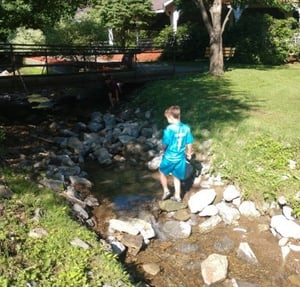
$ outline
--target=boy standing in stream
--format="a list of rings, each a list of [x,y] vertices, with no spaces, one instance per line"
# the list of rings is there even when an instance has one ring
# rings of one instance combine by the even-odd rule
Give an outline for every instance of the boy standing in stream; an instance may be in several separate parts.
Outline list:
[[[167,109],[166,109],[164,114],[169,124],[165,129],[163,135],[162,143],[164,152],[161,163],[159,168],[160,174],[160,180],[163,190],[162,201],[170,197],[171,193],[168,186],[167,176],[171,174],[173,178],[174,188],[174,200],[181,201],[181,180],[185,179],[186,161],[186,157],[189,161],[191,159],[192,151],[192,144],[194,140],[189,126],[181,122],[180,117],[181,112],[179,106],[171,106]]]

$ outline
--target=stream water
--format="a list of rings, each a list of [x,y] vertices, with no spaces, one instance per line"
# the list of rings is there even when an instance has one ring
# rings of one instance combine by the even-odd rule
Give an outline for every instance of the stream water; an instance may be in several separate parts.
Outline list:
[[[229,267],[228,280],[214,284],[213,287],[289,287],[300,286],[292,283],[290,279],[298,276],[300,272],[300,263],[299,254],[291,253],[285,262],[283,262],[278,241],[271,233],[268,227],[270,219],[267,215],[255,219],[241,218],[237,227],[220,224],[211,232],[206,234],[200,234],[196,226],[207,218],[194,217],[195,224],[192,228],[192,235],[187,239],[163,241],[155,238],[141,251],[136,255],[127,254],[124,263],[135,278],[156,287],[198,287],[205,286],[201,274],[201,262],[212,253],[224,254],[228,257]],[[142,166],[124,164],[107,168],[100,168],[96,162],[88,162],[85,167],[94,185],[93,192],[100,199],[101,205],[93,211],[99,222],[99,232],[105,232],[109,218],[136,217],[141,211],[146,210],[150,205],[152,210],[160,198],[162,193],[157,172],[151,172]],[[259,261],[256,266],[237,258],[236,251],[241,242],[247,242],[251,247]],[[146,273],[143,268],[144,264],[157,264],[160,268],[160,272],[154,276]],[[220,251],[219,246],[225,241],[231,242],[231,249]],[[159,216],[160,220],[170,220],[170,214],[160,212]],[[239,285],[234,285],[232,278],[236,279]],[[194,190],[199,189],[194,186]]]
[[[147,204],[157,200],[162,195],[157,172],[151,172],[142,166],[133,165],[126,163],[105,167],[100,167],[98,163],[94,161],[91,161],[85,164],[84,169],[89,175],[90,180],[93,182],[93,192],[95,196],[101,200],[109,200],[113,206],[113,210],[117,214],[121,212],[127,212],[128,214],[139,211],[144,204]]]

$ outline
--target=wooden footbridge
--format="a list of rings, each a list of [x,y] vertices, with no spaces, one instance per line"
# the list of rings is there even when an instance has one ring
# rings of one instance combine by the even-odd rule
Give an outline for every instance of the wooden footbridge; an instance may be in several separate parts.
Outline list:
[[[100,82],[104,75],[110,74],[115,78],[123,82],[138,82],[169,77],[174,74],[174,65],[157,66],[147,63],[147,64],[137,61],[142,54],[148,53],[155,54],[157,59],[161,51],[156,49],[128,48],[123,48],[104,45],[74,46],[40,45],[0,44],[0,90],[15,89],[27,89],[33,87],[41,86],[70,85],[80,85],[89,84],[92,82]]]

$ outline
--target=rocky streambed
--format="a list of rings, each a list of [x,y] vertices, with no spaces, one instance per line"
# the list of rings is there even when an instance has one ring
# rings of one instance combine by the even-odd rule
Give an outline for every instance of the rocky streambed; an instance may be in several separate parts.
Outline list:
[[[143,281],[145,286],[228,286],[237,287],[300,286],[300,229],[299,220],[293,218],[291,209],[283,198],[271,203],[256,203],[242,200],[242,192],[237,186],[223,182],[221,176],[210,175],[211,165],[212,142],[207,131],[203,131],[207,139],[196,147],[198,160],[202,161],[204,167],[201,175],[195,178],[193,187],[185,193],[183,201],[179,203],[171,200],[160,201],[160,188],[156,171],[159,160],[161,132],[152,120],[151,111],[133,110],[124,109],[118,113],[94,111],[82,120],[75,117],[71,118],[48,119],[35,124],[12,125],[7,145],[10,149],[8,156],[2,160],[16,168],[28,171],[28,176],[64,197],[72,207],[75,217],[100,234],[101,242],[112,252],[116,252],[137,281]],[[142,194],[131,201],[131,208],[119,209],[113,197],[109,195],[109,190],[115,188],[118,194],[128,199],[128,190],[132,191],[131,195],[139,195],[139,190],[144,183],[148,191],[147,196],[141,201]],[[120,176],[130,169],[132,178],[124,182],[119,180]],[[100,179],[97,174],[108,169],[111,176]],[[2,186],[2,194],[8,191]],[[103,193],[103,186],[107,187],[107,192]]]

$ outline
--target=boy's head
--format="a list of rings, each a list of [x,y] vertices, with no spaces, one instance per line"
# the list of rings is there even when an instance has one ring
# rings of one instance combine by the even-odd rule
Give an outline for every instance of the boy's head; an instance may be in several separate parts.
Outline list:
[[[167,109],[166,109],[164,114],[167,119],[169,122],[173,120],[176,122],[176,121],[180,121],[180,107],[178,106],[171,106]]]

